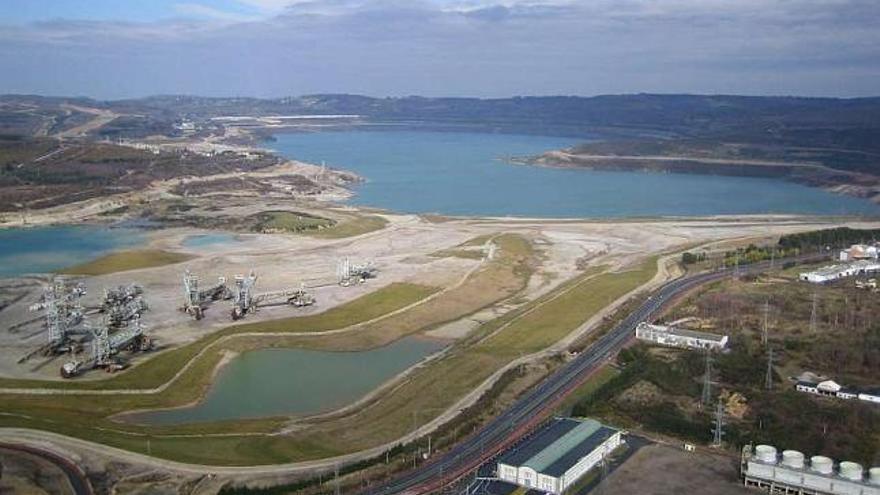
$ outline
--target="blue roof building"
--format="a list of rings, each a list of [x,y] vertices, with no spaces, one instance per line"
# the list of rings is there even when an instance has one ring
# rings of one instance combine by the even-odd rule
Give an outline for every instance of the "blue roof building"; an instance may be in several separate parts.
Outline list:
[[[497,464],[498,479],[517,485],[550,493],[560,494],[601,461],[622,443],[621,432],[605,426],[594,420],[580,420],[569,418],[556,418],[500,457]]]

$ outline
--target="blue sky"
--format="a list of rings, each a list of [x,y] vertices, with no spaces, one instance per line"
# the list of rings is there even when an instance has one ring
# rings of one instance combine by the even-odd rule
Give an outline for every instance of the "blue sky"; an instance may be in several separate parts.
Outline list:
[[[384,95],[444,95],[495,96],[565,94],[585,95],[639,92],[830,96],[863,96],[880,94],[880,1],[871,0],[0,0],[0,92],[87,96],[110,99],[160,94],[239,95],[270,97],[332,92]]]
[[[149,22],[178,17],[206,18],[211,16],[205,13],[199,13],[197,9],[188,9],[186,5],[199,5],[232,15],[253,16],[265,13],[266,8],[260,8],[260,2],[245,3],[234,0],[220,0],[200,2],[186,2],[178,0],[142,0],[138,1],[124,0],[3,0],[0,4],[0,19],[6,22],[23,23],[62,19],[69,19],[99,21],[118,21]],[[262,5],[272,6],[270,2]]]

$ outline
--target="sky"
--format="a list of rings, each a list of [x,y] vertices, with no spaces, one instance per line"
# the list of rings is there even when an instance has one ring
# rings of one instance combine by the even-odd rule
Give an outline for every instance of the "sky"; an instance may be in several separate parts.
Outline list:
[[[822,96],[880,96],[880,0],[0,0],[0,93],[22,93],[114,99],[162,94],[276,97],[321,93],[351,93],[378,96],[446,96],[583,95],[637,93],[681,93]]]

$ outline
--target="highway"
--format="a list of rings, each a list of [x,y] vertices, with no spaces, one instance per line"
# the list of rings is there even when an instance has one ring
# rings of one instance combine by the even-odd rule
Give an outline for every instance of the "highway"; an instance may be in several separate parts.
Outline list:
[[[365,493],[385,495],[403,493],[410,495],[429,493],[443,487],[476,468],[514,442],[541,422],[544,418],[566,395],[615,354],[634,337],[634,328],[638,323],[655,318],[676,298],[699,286],[733,275],[733,268],[702,273],[668,282],[652,294],[646,301],[610,331],[515,402],[512,406],[473,435],[459,443],[450,450],[416,469],[407,472],[378,488],[374,487]],[[769,261],[738,267],[739,274],[757,273],[770,267]],[[791,261],[802,262],[825,258],[821,256],[811,256],[776,260],[776,265]]]

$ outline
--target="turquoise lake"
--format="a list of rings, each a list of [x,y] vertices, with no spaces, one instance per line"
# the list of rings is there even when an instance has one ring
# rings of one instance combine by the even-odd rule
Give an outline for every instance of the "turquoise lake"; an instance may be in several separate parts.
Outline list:
[[[270,147],[291,158],[353,171],[366,178],[367,182],[357,187],[352,203],[411,213],[438,213],[456,215],[562,217],[615,217],[779,213],[802,214],[879,214],[880,207],[867,201],[779,180],[770,179],[672,174],[555,169],[510,165],[502,161],[503,157],[532,155],[577,144],[577,139],[519,135],[447,132],[394,131],[340,131],[314,133],[280,134]]]
[[[187,236],[182,243],[183,246],[191,248],[208,247],[220,244],[227,244],[239,242],[239,238],[233,234],[228,234],[224,233],[216,234],[210,233],[212,234],[196,234]]]
[[[91,260],[114,250],[142,245],[146,235],[144,230],[124,228],[111,228],[95,226],[56,226],[28,228],[0,229],[0,278],[32,273],[46,273]]]
[[[380,348],[355,352],[333,352],[296,349],[269,349],[249,351],[238,356],[222,368],[203,401],[191,407],[134,414],[129,419],[142,424],[173,424],[283,415],[307,415],[338,408],[356,401],[384,382],[443,347],[439,342],[415,338],[405,338]]]

